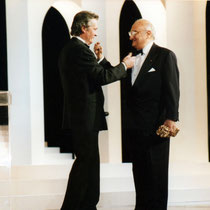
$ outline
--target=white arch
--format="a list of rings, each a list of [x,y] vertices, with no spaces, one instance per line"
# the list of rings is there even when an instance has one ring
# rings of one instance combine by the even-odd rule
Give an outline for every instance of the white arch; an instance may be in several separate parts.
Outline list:
[[[144,0],[140,1],[138,0],[134,0],[141,13],[143,19],[147,19],[148,20],[154,25],[156,32],[156,43],[161,45],[162,46],[166,46],[167,41],[166,30],[166,11],[161,0]]]
[[[78,5],[73,2],[67,1],[56,1],[52,6],[58,10],[62,15],[64,19],[65,19],[68,26],[70,32],[71,25],[73,20],[74,15],[80,11],[81,11],[81,9]]]

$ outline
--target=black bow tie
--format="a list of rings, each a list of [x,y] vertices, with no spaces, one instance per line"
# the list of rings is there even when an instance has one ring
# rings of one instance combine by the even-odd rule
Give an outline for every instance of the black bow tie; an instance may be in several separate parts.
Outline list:
[[[138,50],[137,49],[137,54],[139,54],[143,55],[144,54],[142,49]]]
[[[133,56],[135,56],[139,54],[143,55],[144,54],[142,49],[138,50],[136,50],[133,52]]]

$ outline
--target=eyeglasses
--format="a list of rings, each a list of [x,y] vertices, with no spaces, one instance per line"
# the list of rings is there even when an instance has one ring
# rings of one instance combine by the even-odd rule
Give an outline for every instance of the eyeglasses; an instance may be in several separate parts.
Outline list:
[[[147,30],[144,30],[140,31],[129,31],[128,34],[130,36],[134,36],[141,32],[145,31]]]
[[[130,36],[134,36],[140,32],[141,31],[137,32],[139,31],[129,31],[128,34]]]

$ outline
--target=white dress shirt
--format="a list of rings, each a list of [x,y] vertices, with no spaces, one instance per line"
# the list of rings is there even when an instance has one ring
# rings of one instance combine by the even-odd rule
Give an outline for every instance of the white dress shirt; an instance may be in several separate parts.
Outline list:
[[[152,41],[148,43],[142,50],[143,54],[139,53],[140,54],[136,55],[136,58],[134,66],[132,69],[132,73],[131,80],[132,85],[133,85],[137,77],[144,62],[154,42]]]

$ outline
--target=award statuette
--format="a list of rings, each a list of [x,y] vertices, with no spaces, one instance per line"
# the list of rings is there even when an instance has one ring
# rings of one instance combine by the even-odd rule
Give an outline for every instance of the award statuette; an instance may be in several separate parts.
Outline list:
[[[179,131],[179,130],[177,127],[176,130],[173,132],[171,132],[169,127],[165,126],[166,125],[161,125],[156,132],[156,134],[160,136],[162,138],[164,138],[175,137]]]

